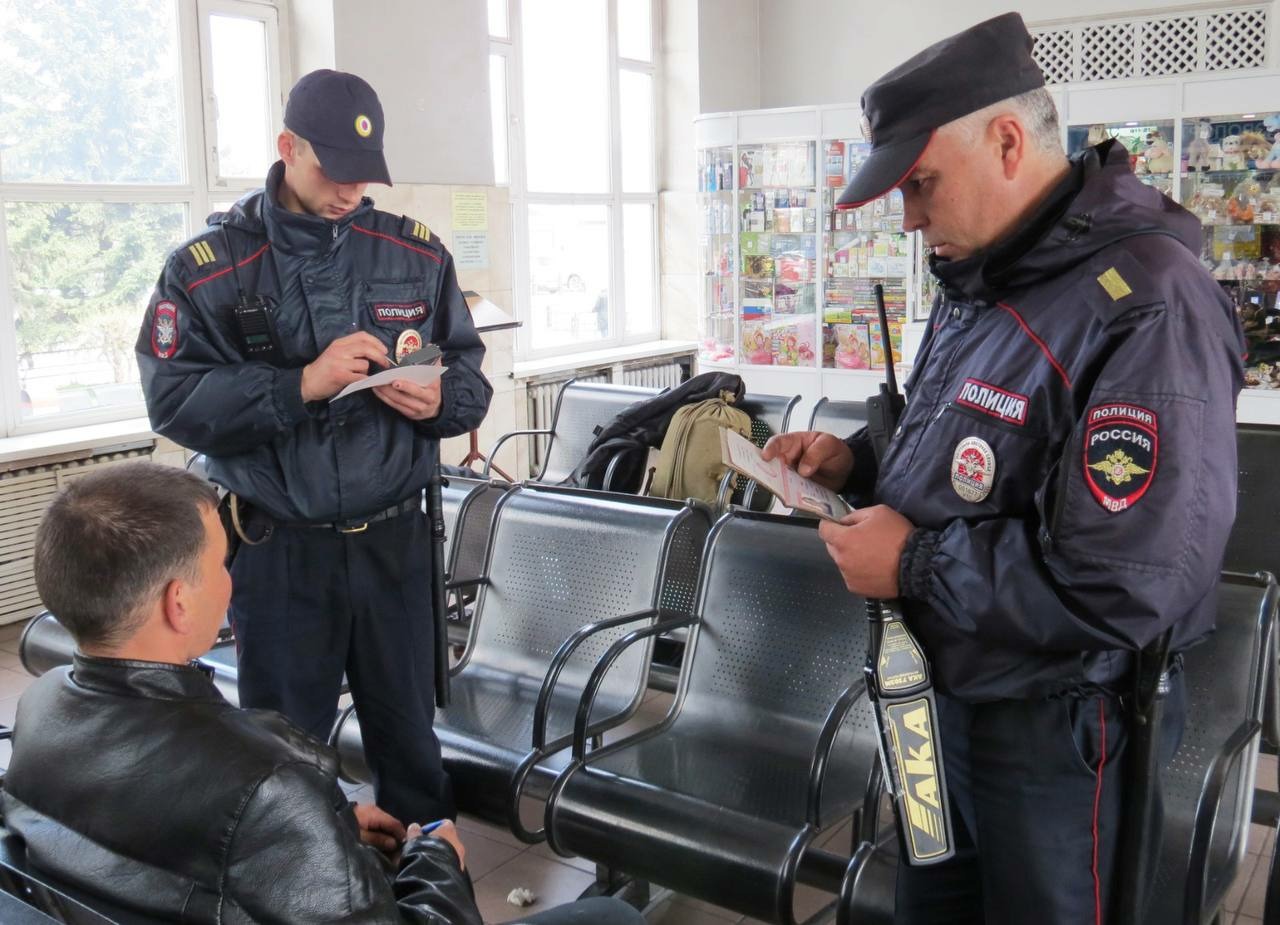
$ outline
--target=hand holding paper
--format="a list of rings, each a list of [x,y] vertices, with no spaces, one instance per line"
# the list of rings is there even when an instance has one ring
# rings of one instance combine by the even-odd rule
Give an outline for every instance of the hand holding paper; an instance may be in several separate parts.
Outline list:
[[[397,379],[404,380],[420,385],[426,385],[439,380],[446,367],[434,365],[413,365],[411,366],[392,367],[348,385],[329,401],[335,401],[362,390],[379,386],[388,386]]]
[[[731,469],[754,480],[771,492],[787,507],[812,513],[824,519],[837,522],[851,511],[849,505],[834,491],[800,475],[783,464],[780,459],[765,461],[759,448],[736,432],[725,429],[721,431],[722,461]]]

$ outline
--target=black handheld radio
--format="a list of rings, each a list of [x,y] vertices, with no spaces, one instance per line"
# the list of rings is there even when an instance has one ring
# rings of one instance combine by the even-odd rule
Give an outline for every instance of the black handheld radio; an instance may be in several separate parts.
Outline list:
[[[867,690],[875,712],[886,788],[891,792],[904,857],[913,866],[927,866],[947,860],[954,855],[954,842],[941,749],[937,733],[937,713],[929,665],[921,648],[906,624],[897,601],[866,599],[869,624],[868,653],[866,666]],[[887,381],[880,385],[879,394],[867,399],[868,429],[878,464],[883,459],[906,402],[898,390],[882,285],[875,285]]]

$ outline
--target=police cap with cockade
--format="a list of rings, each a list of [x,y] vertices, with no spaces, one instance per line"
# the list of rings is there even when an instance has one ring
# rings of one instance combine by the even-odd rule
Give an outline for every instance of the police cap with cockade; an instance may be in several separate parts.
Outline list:
[[[875,81],[862,95],[863,133],[873,148],[837,201],[837,208],[851,210],[889,193],[909,178],[938,128],[987,106],[1045,85],[1044,76],[1032,56],[1033,39],[1018,12],[1011,12],[985,21],[932,45]]]
[[[383,110],[375,91],[368,83],[356,75],[322,68],[300,78],[289,94],[284,117],[285,126],[312,145],[325,176],[337,183],[359,183],[374,182],[392,185],[383,154]]]

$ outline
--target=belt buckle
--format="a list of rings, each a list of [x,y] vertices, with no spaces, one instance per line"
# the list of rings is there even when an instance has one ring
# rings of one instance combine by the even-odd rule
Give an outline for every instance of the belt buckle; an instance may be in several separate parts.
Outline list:
[[[338,528],[338,532],[342,534],[357,534],[365,532],[369,528],[369,524],[367,521],[355,526],[349,527]]]

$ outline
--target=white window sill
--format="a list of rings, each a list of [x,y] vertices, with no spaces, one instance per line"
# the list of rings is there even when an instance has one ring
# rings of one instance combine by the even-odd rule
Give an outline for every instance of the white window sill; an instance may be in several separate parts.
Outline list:
[[[20,468],[17,464],[56,459],[76,458],[82,456],[131,448],[154,441],[156,437],[150,428],[148,419],[144,417],[114,422],[74,427],[0,439],[0,470]]]
[[[604,366],[639,359],[693,353],[697,348],[697,341],[659,340],[538,360],[513,363],[512,377],[517,380],[535,378],[573,370]]]

